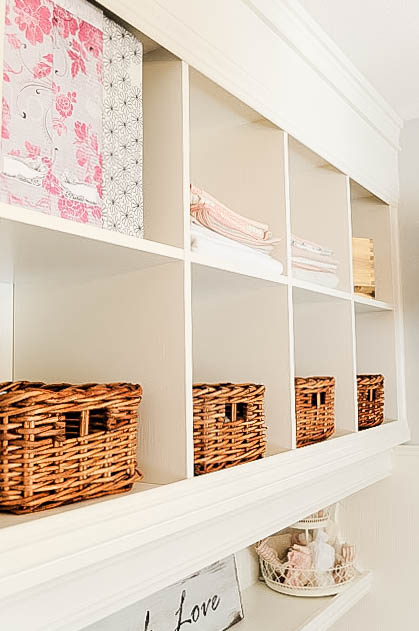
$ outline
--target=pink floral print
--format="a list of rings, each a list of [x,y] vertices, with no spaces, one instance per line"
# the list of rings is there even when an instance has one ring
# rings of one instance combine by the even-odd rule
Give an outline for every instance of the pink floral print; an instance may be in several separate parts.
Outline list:
[[[57,28],[59,33],[62,37],[67,38],[71,35],[73,36],[76,34],[78,27],[78,21],[70,12],[59,6],[54,5],[52,22]]]
[[[51,73],[53,65],[53,57],[50,53],[43,56],[41,60],[34,66],[33,73],[33,79],[39,79],[43,78],[47,76]]]
[[[95,225],[137,236],[143,236],[141,165],[142,161],[141,63],[143,46],[131,34],[104,16],[103,12],[83,0],[56,0],[6,0],[2,106],[0,200],[76,221]]]
[[[55,100],[55,106],[57,111],[63,118],[67,118],[71,116],[74,109],[73,104],[76,103],[77,97],[76,92],[68,92],[67,95],[63,94],[57,94]]]
[[[86,74],[86,65],[84,59],[86,55],[80,43],[73,39],[72,44],[72,48],[67,50],[67,53],[71,61],[71,74],[73,78],[76,77],[79,72]]]
[[[15,10],[16,14],[15,21],[21,31],[24,31],[26,39],[33,45],[43,42],[44,35],[48,35],[51,31],[51,16],[49,8],[44,4],[41,5],[41,0],[15,0]]]
[[[80,22],[79,36],[80,42],[85,46],[86,51],[90,52],[94,57],[98,57],[102,54],[103,48],[103,35],[99,29],[88,23],[84,21]]]
[[[69,219],[101,225],[102,165],[102,114],[103,92],[101,71],[99,65],[101,59],[103,34],[100,30],[51,0],[7,0],[6,9],[5,42],[1,152],[3,157],[3,172],[0,178],[0,199],[18,203]],[[98,17],[100,10],[93,9]]]
[[[3,96],[2,101],[2,122],[1,137],[5,139],[9,139],[10,135],[8,127],[8,124],[10,120],[10,108],[5,98]]]

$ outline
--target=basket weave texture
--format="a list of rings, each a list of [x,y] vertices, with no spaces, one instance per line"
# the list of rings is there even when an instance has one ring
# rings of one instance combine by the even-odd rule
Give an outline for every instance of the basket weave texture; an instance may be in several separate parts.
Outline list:
[[[334,414],[335,382],[335,377],[313,377],[305,378],[297,377],[295,380],[295,394],[297,447],[302,447],[325,440],[333,434],[335,429]]]
[[[195,475],[211,472],[249,462],[263,457],[266,449],[266,429],[264,421],[264,402],[265,386],[251,383],[234,384],[230,383],[220,383],[214,384],[200,383],[193,386],[194,440]]]
[[[371,428],[382,424],[384,420],[384,375],[358,375],[357,380],[358,416],[358,425],[360,430]]]
[[[137,469],[136,455],[138,420],[138,409],[142,396],[142,386],[124,383],[79,385],[34,383],[21,381],[0,383],[0,510],[15,513],[28,513],[101,496],[128,491],[141,476]]]

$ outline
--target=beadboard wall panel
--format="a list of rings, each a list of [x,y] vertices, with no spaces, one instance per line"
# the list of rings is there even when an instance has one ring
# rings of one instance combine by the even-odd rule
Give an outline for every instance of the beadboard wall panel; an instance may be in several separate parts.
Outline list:
[[[333,631],[352,631],[353,629],[377,631],[393,631],[400,628],[411,630],[418,629],[417,580],[417,569],[419,565],[419,547],[417,541],[417,526],[419,519],[419,490],[417,482],[419,474],[419,447],[406,445],[396,448],[394,454],[393,475],[387,479],[348,498],[342,503],[339,515],[340,523],[345,525],[345,535],[357,545],[359,558],[363,566],[374,569],[374,582],[372,592],[344,618],[333,627]]]
[[[398,195],[397,160],[399,132],[402,124],[399,118],[342,54],[327,36],[318,29],[302,8],[286,0],[213,0],[210,11],[206,0],[177,0],[175,9],[172,0],[144,0],[140,3],[130,0],[102,0],[101,4],[162,45],[255,109],[387,202],[396,202]]]

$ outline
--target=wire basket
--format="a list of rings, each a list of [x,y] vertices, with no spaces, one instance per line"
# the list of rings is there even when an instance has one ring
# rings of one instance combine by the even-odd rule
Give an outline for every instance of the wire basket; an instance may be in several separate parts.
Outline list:
[[[262,576],[267,586],[271,589],[280,593],[297,596],[310,597],[319,597],[335,595],[341,591],[344,587],[356,577],[359,573],[353,562],[335,566],[333,569],[320,572],[314,569],[297,569],[293,567],[288,563],[281,563],[273,564],[261,558],[260,563]]]
[[[331,513],[329,508],[325,508],[314,513],[295,523],[292,527],[297,529],[310,530],[316,529],[323,528],[327,527],[331,517]]]
[[[335,550],[335,559],[333,565],[330,569],[320,570],[312,567],[311,555],[306,557],[307,561],[306,567],[300,563],[298,567],[290,561],[289,552],[293,537],[289,533],[281,532],[257,543],[255,547],[259,559],[262,578],[270,589],[288,595],[308,597],[319,597],[335,595],[345,588],[347,584],[356,578],[360,574],[355,565],[355,558],[354,547],[347,544],[341,545],[337,540],[333,546]],[[294,546],[293,549],[304,550],[306,546]],[[352,554],[347,554],[349,549]]]

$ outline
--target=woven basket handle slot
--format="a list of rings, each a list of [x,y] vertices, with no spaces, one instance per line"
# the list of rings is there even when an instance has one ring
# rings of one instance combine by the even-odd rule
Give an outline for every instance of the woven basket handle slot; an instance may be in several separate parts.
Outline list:
[[[312,407],[314,407],[318,408],[322,405],[325,405],[326,401],[326,394],[325,390],[320,392],[314,393],[311,395],[312,401]]]
[[[376,400],[377,390],[376,388],[369,388],[368,393],[368,400],[371,402]]]
[[[248,407],[246,403],[236,402],[238,403],[225,404],[225,418],[226,422],[235,422],[238,418],[243,420],[247,419],[247,413]]]

